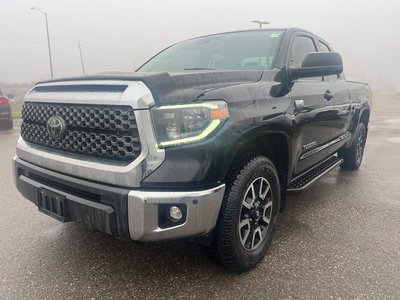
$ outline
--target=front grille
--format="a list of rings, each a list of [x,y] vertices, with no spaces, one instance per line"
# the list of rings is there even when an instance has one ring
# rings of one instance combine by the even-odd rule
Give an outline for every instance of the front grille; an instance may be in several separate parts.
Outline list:
[[[35,144],[60,150],[85,155],[97,156],[102,158],[132,161],[141,153],[141,145],[134,113],[133,109],[128,106],[116,106],[72,104],[37,103],[27,102],[23,105],[22,114],[23,122],[21,126],[21,135],[24,140]],[[51,116],[57,116],[63,119],[66,125],[66,131],[64,136],[58,139],[52,137],[47,130],[47,122]]]

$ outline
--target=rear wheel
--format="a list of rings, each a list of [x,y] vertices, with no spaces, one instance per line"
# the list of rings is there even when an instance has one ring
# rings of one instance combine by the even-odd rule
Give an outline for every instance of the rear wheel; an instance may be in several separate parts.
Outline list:
[[[362,162],[363,158],[366,141],[367,135],[367,131],[364,123],[360,122],[357,128],[356,135],[354,139],[353,143],[350,148],[340,149],[337,155],[344,160],[343,164],[341,166],[342,169],[351,170],[357,170],[360,166]]]
[[[236,272],[242,272],[250,269],[256,266],[262,259],[271,243],[280,204],[280,190],[278,174],[272,162],[267,157],[259,156],[249,160],[243,165],[237,169],[232,178],[227,184],[227,188],[221,210],[211,247],[207,251],[213,261],[217,261],[229,270]]]

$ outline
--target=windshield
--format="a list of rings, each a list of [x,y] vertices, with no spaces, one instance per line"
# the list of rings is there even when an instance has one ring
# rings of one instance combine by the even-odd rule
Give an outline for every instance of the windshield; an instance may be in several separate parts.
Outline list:
[[[166,49],[158,54],[136,71],[142,72],[175,72],[193,70],[265,70],[272,69],[280,42],[284,31],[268,30],[261,31],[250,31],[220,34],[198,38],[176,44]]]

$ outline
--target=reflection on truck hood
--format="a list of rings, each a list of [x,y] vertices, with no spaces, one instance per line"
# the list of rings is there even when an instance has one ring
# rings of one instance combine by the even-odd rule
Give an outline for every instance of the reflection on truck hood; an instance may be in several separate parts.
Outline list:
[[[204,93],[209,90],[240,84],[255,82],[260,80],[262,76],[262,71],[198,71],[194,72],[170,73],[165,72],[161,73],[102,73],[91,76],[75,77],[71,78],[57,79],[41,82],[40,83],[71,81],[104,80],[117,80],[140,81],[144,82],[151,91],[157,104],[180,102],[189,102],[194,101]]]

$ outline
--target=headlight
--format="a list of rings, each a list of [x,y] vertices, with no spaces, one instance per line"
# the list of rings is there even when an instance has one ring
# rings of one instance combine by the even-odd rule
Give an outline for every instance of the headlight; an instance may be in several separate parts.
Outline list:
[[[177,105],[163,106],[152,109],[151,113],[154,127],[157,138],[159,148],[163,148],[185,144],[196,142],[203,140],[218,129],[229,116],[227,105],[224,101],[207,102],[193,104]]]

